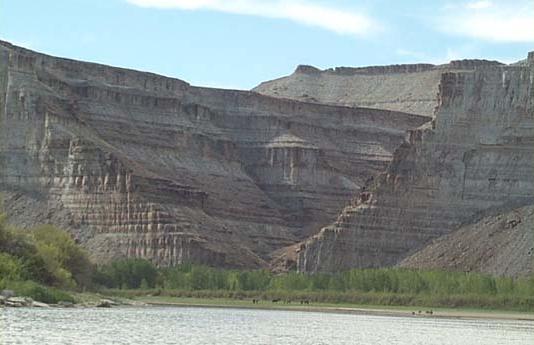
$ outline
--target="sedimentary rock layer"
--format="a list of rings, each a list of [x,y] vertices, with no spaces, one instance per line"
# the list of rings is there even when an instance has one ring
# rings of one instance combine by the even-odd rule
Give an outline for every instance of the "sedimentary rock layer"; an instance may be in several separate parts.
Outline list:
[[[341,67],[329,69],[323,71],[311,66],[300,66],[289,76],[261,83],[253,90],[262,94],[312,102],[350,106],[360,106],[408,112],[432,117],[437,103],[437,95],[442,73],[452,71],[472,70],[483,66],[496,66],[501,64],[495,61],[479,60],[457,60],[444,65],[418,64],[368,67],[356,68]]]
[[[486,214],[494,214],[532,203],[534,198],[534,60],[531,53],[527,64],[511,66],[483,66],[470,71],[444,73],[441,77],[436,121],[411,132],[410,139],[396,151],[392,162],[386,171],[368,183],[351,205],[343,210],[334,224],[324,228],[316,235],[301,244],[298,254],[298,269],[307,272],[340,270],[355,267],[376,267],[396,264],[407,255],[431,241],[456,229],[463,224],[471,223]]]
[[[444,269],[454,271],[471,271],[487,273],[492,275],[521,276],[530,276],[534,271],[534,206],[526,206],[503,214],[486,217],[474,224],[464,226],[450,234],[438,239],[420,251],[403,260],[400,264],[401,267],[424,269]]]
[[[0,42],[0,188],[10,220],[25,226],[41,223],[52,223],[68,229],[99,260],[128,256],[148,258],[163,266],[189,261],[221,266],[250,267],[266,266],[271,252],[299,241],[334,219],[340,208],[347,203],[368,177],[384,169],[391,160],[393,152],[404,140],[406,131],[427,122],[427,118],[400,112],[321,105],[273,98],[252,92],[198,88],[179,80],[152,74],[47,56]]]

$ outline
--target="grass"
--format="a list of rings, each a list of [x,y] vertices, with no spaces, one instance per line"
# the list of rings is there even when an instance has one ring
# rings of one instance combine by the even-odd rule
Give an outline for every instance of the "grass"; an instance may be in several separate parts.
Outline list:
[[[45,286],[32,281],[14,281],[12,282],[5,282],[2,284],[4,289],[12,290],[19,296],[29,297],[36,301],[42,302],[50,304],[56,304],[61,301],[75,303],[76,299],[69,293],[62,290],[51,287]]]
[[[158,301],[162,303],[179,303],[183,301],[194,304],[215,304],[222,303],[229,306],[253,306],[260,307],[267,306],[277,308],[299,307],[312,305],[322,307],[368,307],[385,309],[408,310],[412,311],[436,309],[451,310],[491,311],[504,311],[534,313],[530,299],[514,298],[502,296],[495,297],[474,295],[444,296],[420,295],[410,295],[370,292],[355,292],[329,293],[309,291],[305,292],[270,291],[240,291],[206,290],[189,291],[175,290],[135,290],[107,290],[102,293],[127,298],[139,299],[143,301]],[[252,299],[261,299],[261,304],[252,304]],[[281,299],[279,303],[272,303],[272,299]],[[308,300],[310,304],[303,304],[299,302]],[[289,304],[283,301],[292,301]]]
[[[159,296],[137,296],[134,300],[148,304],[190,307],[211,307],[234,308],[299,311],[325,312],[368,314],[396,316],[412,316],[414,312],[416,317],[424,316],[426,317],[431,316],[425,312],[432,309],[432,316],[439,317],[472,318],[505,319],[515,319],[534,320],[534,312],[527,312],[492,309],[468,308],[449,308],[422,306],[398,306],[368,305],[345,303],[326,303],[314,302],[307,305],[302,305],[298,303],[285,304],[280,302],[276,303],[269,301],[262,301],[257,304],[252,303],[252,300],[248,299],[214,298],[202,298]]]

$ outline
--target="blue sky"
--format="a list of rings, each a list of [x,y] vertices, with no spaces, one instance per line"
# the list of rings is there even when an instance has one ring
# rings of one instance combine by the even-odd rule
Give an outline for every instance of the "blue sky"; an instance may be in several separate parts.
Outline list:
[[[511,62],[522,59],[534,48],[534,0],[248,0],[0,0],[0,38],[25,47],[54,55],[149,71],[179,78],[196,85],[248,89],[263,81],[289,74],[300,64],[309,64],[322,68],[341,66],[358,66],[421,62],[442,63],[452,59],[469,58],[485,58]]]

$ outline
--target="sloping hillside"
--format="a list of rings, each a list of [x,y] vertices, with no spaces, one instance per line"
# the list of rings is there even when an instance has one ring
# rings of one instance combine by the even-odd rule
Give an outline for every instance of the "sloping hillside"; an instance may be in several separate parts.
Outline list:
[[[488,216],[473,224],[464,226],[450,234],[443,236],[421,250],[405,259],[400,263],[400,267],[431,269],[443,269],[457,271],[473,271],[487,273],[495,275],[518,276],[525,276],[534,273],[534,206],[530,205],[506,213],[494,216]]]
[[[292,75],[269,81],[263,82],[252,90],[263,94],[278,97],[321,103],[349,106],[359,106],[408,112],[432,117],[437,103],[438,87],[443,73],[457,71],[472,70],[485,66],[497,66],[502,64],[495,61],[477,60],[462,60],[443,65],[419,64],[364,67],[359,68],[343,67],[321,70],[311,66],[299,66]]]

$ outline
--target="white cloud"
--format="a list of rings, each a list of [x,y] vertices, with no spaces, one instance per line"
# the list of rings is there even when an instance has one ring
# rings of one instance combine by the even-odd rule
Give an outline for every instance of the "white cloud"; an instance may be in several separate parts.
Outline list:
[[[471,59],[478,59],[495,60],[506,64],[510,64],[518,61],[524,59],[523,55],[513,57],[505,55],[496,56],[483,54],[477,47],[476,45],[466,44],[458,46],[449,47],[442,51],[429,53],[401,48],[396,49],[395,53],[404,59],[403,63],[429,63],[437,65],[446,64],[454,60]]]
[[[446,52],[442,55],[436,55],[428,54],[424,52],[405,49],[399,48],[394,52],[398,55],[406,58],[410,58],[412,63],[416,62],[421,63],[429,63],[437,65],[444,64],[448,63],[453,60],[465,59],[469,56],[468,49],[463,48],[459,49],[447,48]]]
[[[465,7],[469,9],[482,9],[491,7],[493,5],[491,1],[487,1],[481,0],[483,1],[479,1],[471,2],[466,4]]]
[[[197,10],[209,10],[244,15],[257,16],[290,20],[302,24],[322,28],[340,34],[359,36],[364,36],[380,30],[380,25],[365,14],[330,7],[313,3],[308,0],[125,0],[136,6],[153,8],[168,9]]]
[[[534,6],[530,0],[521,0],[519,1],[502,1],[498,2],[480,1],[466,3],[464,9],[446,9],[444,14],[439,21],[439,29],[444,32],[473,38],[483,40],[497,42],[534,42]]]
[[[423,52],[406,49],[403,48],[399,48],[394,52],[398,55],[404,57],[409,57],[409,58],[417,60],[419,62],[427,61],[429,60],[429,56]]]

